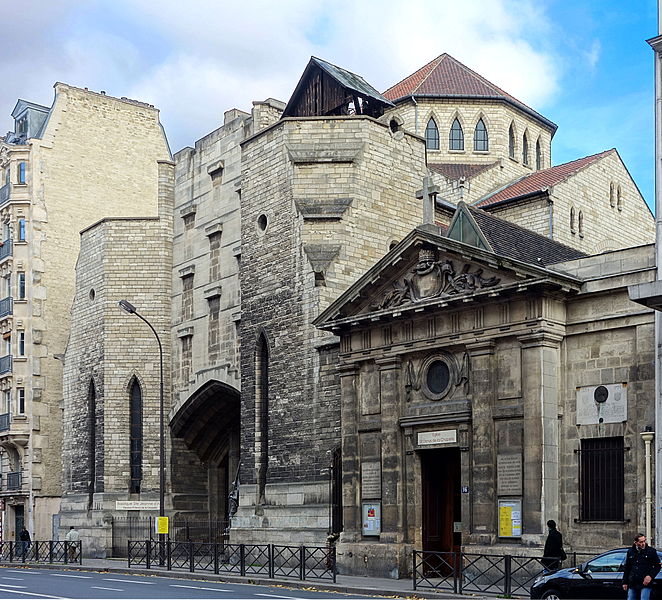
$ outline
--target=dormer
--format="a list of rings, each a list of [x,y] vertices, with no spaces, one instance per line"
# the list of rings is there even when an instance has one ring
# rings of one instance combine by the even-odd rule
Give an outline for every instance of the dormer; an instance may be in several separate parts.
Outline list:
[[[39,137],[43,126],[50,112],[50,108],[19,99],[11,115],[14,119],[14,133],[19,142],[30,138]]]

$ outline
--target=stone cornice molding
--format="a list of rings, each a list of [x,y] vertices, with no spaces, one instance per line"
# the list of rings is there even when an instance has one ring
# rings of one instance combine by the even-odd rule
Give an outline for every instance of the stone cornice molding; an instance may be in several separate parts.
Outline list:
[[[398,369],[401,365],[402,361],[400,357],[387,357],[383,358],[379,358],[375,360],[375,364],[378,366],[380,371],[390,370],[394,369]]]
[[[563,336],[549,332],[537,332],[532,334],[522,335],[517,338],[521,345],[522,349],[543,346],[553,348],[558,348],[563,340]]]
[[[359,370],[358,366],[354,363],[342,363],[338,365],[337,370],[341,377],[351,376],[355,376]]]
[[[470,356],[473,357],[484,355],[493,355],[495,352],[495,340],[482,340],[476,342],[470,343],[466,345],[466,349]]]

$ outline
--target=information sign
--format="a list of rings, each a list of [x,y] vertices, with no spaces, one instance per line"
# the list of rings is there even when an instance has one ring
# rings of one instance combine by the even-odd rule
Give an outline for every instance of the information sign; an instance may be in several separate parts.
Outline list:
[[[379,536],[381,532],[381,502],[362,502],[362,527],[364,536]]]
[[[522,534],[521,507],[521,499],[515,500],[498,500],[498,507],[499,529],[499,537],[512,538],[519,538]]]

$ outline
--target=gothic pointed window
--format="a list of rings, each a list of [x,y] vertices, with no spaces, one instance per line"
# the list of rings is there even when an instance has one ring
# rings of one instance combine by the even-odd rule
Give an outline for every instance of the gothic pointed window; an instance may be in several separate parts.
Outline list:
[[[142,480],[143,442],[143,406],[142,391],[138,380],[134,378],[129,390],[130,426],[130,493],[140,493]]]
[[[449,137],[449,150],[464,150],[464,136],[463,132],[462,127],[457,117],[453,122],[450,130]]]
[[[575,211],[574,207],[571,207],[570,212],[570,229],[572,234],[576,233],[575,222]]]
[[[536,170],[540,170],[543,166],[542,161],[542,152],[540,143],[540,139],[538,139],[536,143]]]
[[[93,495],[96,490],[96,411],[96,391],[94,381],[90,380],[88,391],[88,412],[87,419],[89,448],[88,449],[88,474],[89,478],[88,497],[88,505],[90,508],[93,504]]]
[[[514,126],[515,125],[511,124],[509,130],[509,157],[513,159],[515,159],[515,137]]]
[[[529,150],[528,139],[526,131],[523,136],[522,143],[522,163],[527,166],[529,165]]]
[[[438,128],[436,122],[434,118],[430,118],[427,124],[425,132],[426,146],[427,149],[435,150],[439,150],[439,133]]]
[[[610,205],[612,208],[616,206],[615,187],[614,182],[610,183],[609,195],[609,199]]]
[[[617,209],[620,211],[624,210],[623,209],[623,199],[622,194],[621,187],[622,186],[618,185],[617,190]]]
[[[488,132],[486,127],[482,118],[481,118],[476,125],[474,133],[474,151],[489,151],[489,143]]]
[[[578,230],[580,237],[584,237],[584,220],[583,213],[580,209],[578,216]]]

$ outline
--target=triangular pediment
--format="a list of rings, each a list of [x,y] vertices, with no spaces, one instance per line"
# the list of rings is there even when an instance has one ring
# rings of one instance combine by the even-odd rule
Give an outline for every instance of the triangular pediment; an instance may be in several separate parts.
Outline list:
[[[535,265],[529,264],[449,238],[439,233],[434,226],[423,226],[414,230],[395,248],[366,273],[316,319],[315,324],[323,329],[334,329],[358,322],[398,316],[405,313],[436,309],[457,304],[492,302],[497,298],[529,293],[534,289],[563,291],[569,293],[578,292],[581,280]]]

